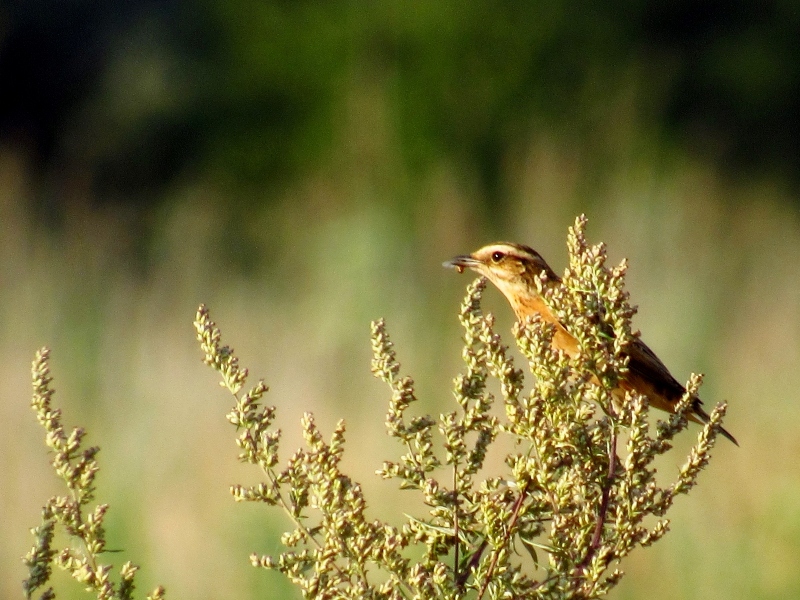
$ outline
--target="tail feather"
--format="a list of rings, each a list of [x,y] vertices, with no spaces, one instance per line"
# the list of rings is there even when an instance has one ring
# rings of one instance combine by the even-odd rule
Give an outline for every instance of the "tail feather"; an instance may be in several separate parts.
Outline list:
[[[693,416],[697,417],[704,423],[708,423],[711,417],[703,410],[701,400],[696,399],[692,407]],[[739,445],[734,436],[723,427],[719,425],[719,433],[738,447]]]

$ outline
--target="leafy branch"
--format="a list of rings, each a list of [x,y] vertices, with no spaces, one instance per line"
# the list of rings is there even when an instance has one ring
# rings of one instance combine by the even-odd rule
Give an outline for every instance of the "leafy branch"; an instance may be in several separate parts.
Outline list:
[[[32,368],[33,392],[31,404],[39,422],[46,431],[45,442],[53,453],[52,465],[56,473],[66,484],[68,494],[50,498],[43,508],[41,525],[31,530],[37,541],[23,559],[30,575],[22,584],[27,599],[33,598],[36,591],[48,583],[54,565],[67,572],[100,600],[129,600],[133,598],[135,575],[139,567],[127,561],[119,570],[119,583],[115,585],[111,578],[112,565],[102,563],[102,555],[108,551],[103,522],[109,506],[105,504],[99,504],[90,510],[89,506],[95,497],[95,479],[100,467],[96,459],[100,447],[81,448],[87,431],[82,428],[74,428],[69,434],[64,429],[61,410],[53,407],[52,399],[55,391],[51,386],[52,380],[49,365],[50,349],[43,348],[36,353]],[[73,544],[59,551],[53,546],[56,526],[61,526]],[[159,586],[148,596],[148,600],[159,600],[165,597],[164,589]],[[50,600],[56,597],[54,590],[49,586],[38,597],[42,600]]]
[[[388,385],[392,393],[384,426],[405,451],[397,460],[384,462],[377,475],[397,481],[399,489],[420,495],[428,510],[424,515],[408,516],[401,528],[366,518],[362,488],[338,469],[344,446],[345,423],[339,422],[329,442],[325,442],[309,413],[301,420],[307,447],[296,452],[282,471],[277,465],[280,431],[272,428],[276,408],[259,404],[267,386],[260,380],[249,392],[242,393],[248,376],[229,347],[220,344],[221,333],[202,305],[194,322],[206,363],[218,371],[236,403],[227,419],[239,429],[240,460],[259,466],[267,479],[257,486],[231,488],[235,499],[281,506],[295,527],[281,538],[288,549],[276,557],[252,555],[252,564],[282,572],[309,598],[574,598],[599,598],[621,581],[620,560],[637,547],[653,544],[668,531],[669,521],[663,518],[677,496],[688,492],[708,462],[726,407],[722,403],[712,411],[675,482],[663,487],[657,480],[653,460],[671,449],[670,440],[688,427],[686,416],[701,379],[693,375],[675,414],[652,427],[646,396],[617,390],[629,367],[626,349],[638,335],[631,330],[632,307],[624,287],[625,263],[609,269],[603,244],[589,245],[585,238],[585,218],[579,218],[567,237],[571,261],[560,286],[540,289],[579,343],[581,351],[573,357],[552,348],[553,326],[536,317],[514,327],[514,337],[534,377],[530,390],[495,330],[493,316],[483,314],[479,305],[486,281],[478,278],[468,288],[459,316],[464,332],[464,371],[454,379],[454,410],[439,416],[408,416],[408,409],[417,402],[413,379],[403,375],[383,319],[372,323],[373,374]],[[487,452],[500,436],[510,436],[515,448],[504,457],[505,468],[487,461]],[[496,399],[486,386],[492,378],[499,383],[504,419],[493,412]]]

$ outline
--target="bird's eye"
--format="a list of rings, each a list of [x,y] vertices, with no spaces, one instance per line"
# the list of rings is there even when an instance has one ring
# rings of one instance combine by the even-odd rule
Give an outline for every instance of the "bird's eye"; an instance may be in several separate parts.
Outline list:
[[[504,252],[496,251],[492,253],[491,258],[493,262],[497,263],[501,261],[505,256]]]

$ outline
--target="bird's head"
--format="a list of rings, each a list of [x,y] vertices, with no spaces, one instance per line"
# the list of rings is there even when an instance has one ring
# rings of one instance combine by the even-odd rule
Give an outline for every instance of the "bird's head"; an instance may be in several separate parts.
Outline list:
[[[443,266],[453,268],[460,272],[467,268],[487,277],[508,299],[515,308],[520,299],[538,295],[535,280],[543,271],[549,281],[557,283],[560,279],[538,252],[527,246],[504,242],[498,242],[483,247],[469,255],[460,255],[444,263]]]

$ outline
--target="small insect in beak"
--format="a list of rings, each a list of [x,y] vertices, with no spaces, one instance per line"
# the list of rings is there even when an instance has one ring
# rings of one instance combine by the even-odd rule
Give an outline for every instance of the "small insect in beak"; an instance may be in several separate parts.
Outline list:
[[[443,266],[447,268],[454,268],[459,274],[464,272],[465,268],[470,268],[480,263],[471,256],[467,255],[462,255],[454,257],[454,258],[443,263]]]

